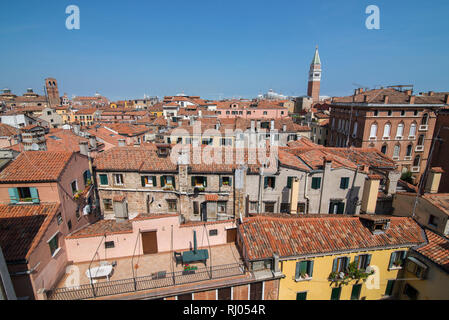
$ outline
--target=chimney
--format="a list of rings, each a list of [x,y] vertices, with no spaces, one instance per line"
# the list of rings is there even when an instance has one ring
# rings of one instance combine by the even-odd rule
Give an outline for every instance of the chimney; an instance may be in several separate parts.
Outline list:
[[[405,91],[406,94],[410,96],[412,95],[412,91],[413,90],[409,89]]]
[[[430,193],[433,194],[438,193],[439,185],[440,185],[441,177],[444,172],[444,170],[440,167],[432,167],[431,170],[426,182],[425,191],[426,193]]]
[[[79,135],[80,131],[80,125],[78,124],[74,124],[73,127],[73,132],[77,135]]]
[[[119,139],[118,141],[118,145],[119,147],[123,147],[126,146],[125,139]]]
[[[127,222],[128,218],[128,213],[126,199],[124,195],[113,196],[113,205],[114,215],[117,223]]]
[[[385,95],[383,96],[384,104],[388,104],[389,102],[389,96],[387,95]]]
[[[273,131],[274,129],[274,124],[275,124],[274,120],[271,120],[270,123],[270,130]]]
[[[282,276],[283,274],[280,269],[279,264],[280,266],[280,258],[278,253],[276,252],[274,253],[273,254],[273,266],[272,271],[274,276],[276,277],[278,276]]]
[[[299,195],[299,178],[297,177],[293,177],[295,178],[290,178],[292,179],[291,184],[291,191],[290,204],[291,202],[290,214],[297,214],[297,207]]]
[[[285,124],[283,124],[282,128],[283,132],[286,132],[287,130],[287,125]]]
[[[89,149],[88,142],[86,141],[80,141],[79,144],[80,154],[87,156],[88,156]]]
[[[379,189],[380,181],[383,177],[379,175],[368,175],[365,181],[363,190],[361,210],[362,213],[370,214],[374,214],[375,212],[377,201]]]
[[[428,94],[428,96],[433,96],[434,94],[434,92],[433,91],[429,91]]]
[[[409,101],[410,104],[415,104],[415,96],[410,96]]]
[[[255,121],[253,120],[251,120],[251,132],[254,132],[255,130]]]
[[[90,146],[94,149],[98,148],[97,147],[97,142],[96,137],[91,135],[90,137],[89,135],[89,140]]]

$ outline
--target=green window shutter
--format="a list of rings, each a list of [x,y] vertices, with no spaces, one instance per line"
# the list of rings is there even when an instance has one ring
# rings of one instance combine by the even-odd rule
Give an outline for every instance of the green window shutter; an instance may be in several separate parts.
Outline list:
[[[350,257],[346,257],[345,268],[345,269],[349,267],[350,261]]]
[[[390,296],[392,295],[395,282],[395,280],[388,280],[385,293],[386,296]]]
[[[320,189],[321,181],[321,177],[316,177],[312,178],[312,189]]]
[[[108,176],[105,174],[101,174],[99,175],[100,177],[100,184],[103,185],[108,185]]]
[[[276,183],[276,177],[273,177],[273,187],[272,187],[274,190]]]
[[[391,252],[389,264],[388,268],[390,269],[391,267],[392,269],[393,263],[395,260],[396,253],[394,251],[392,254]]]
[[[153,187],[156,187],[157,185],[157,181],[156,176],[154,176],[152,177],[153,183]]]
[[[145,187],[146,183],[145,182],[145,176],[141,176],[141,183],[142,187]]]
[[[295,275],[295,279],[298,279],[300,276],[300,272],[301,262],[296,262],[296,268]]]
[[[30,192],[33,204],[34,203],[38,203],[36,204],[40,203],[38,192],[37,188],[30,188]]]
[[[367,257],[367,261],[366,266],[368,267],[370,265],[372,254],[368,254]]]
[[[332,288],[331,299],[332,300],[338,300],[340,299],[341,291],[341,287],[336,287],[338,288]]]
[[[160,176],[161,187],[164,187],[165,185],[165,181],[164,176]]]
[[[18,189],[16,188],[8,188],[9,195],[10,197],[11,203],[14,203],[12,204],[19,202],[19,196]]]
[[[266,189],[268,186],[268,177],[265,177],[264,180],[264,188]]]
[[[195,178],[193,175],[191,178],[191,184],[193,188],[195,185]]]
[[[343,202],[339,202],[337,206],[337,214],[344,214],[344,204]]]
[[[360,296],[361,289],[362,285],[360,284],[355,284],[357,285],[353,285],[351,295],[351,300],[359,300]]]
[[[307,272],[311,278],[313,275],[313,271],[314,261],[312,260],[310,261],[309,262],[308,266],[308,270]]]
[[[360,256],[361,255],[359,255],[355,257],[354,262],[355,262],[357,267],[358,267]]]
[[[307,298],[307,292],[298,292],[297,295],[296,300],[306,300]]]
[[[288,177],[287,182],[287,188],[292,188],[292,181],[293,177]]]
[[[334,273],[337,269],[338,258],[335,258],[333,261],[332,273],[333,271]]]
[[[175,176],[172,176],[172,185],[173,189],[177,189],[176,188]]]
[[[307,273],[307,261],[301,261],[300,264],[300,274],[305,273]]]

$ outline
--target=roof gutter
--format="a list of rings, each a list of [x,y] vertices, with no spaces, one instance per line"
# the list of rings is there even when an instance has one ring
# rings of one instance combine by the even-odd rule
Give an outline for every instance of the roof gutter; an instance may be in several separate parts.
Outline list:
[[[40,264],[40,262],[38,262],[34,267],[28,270],[24,271],[17,272],[13,273],[10,273],[11,276],[13,276],[28,275],[34,272]]]

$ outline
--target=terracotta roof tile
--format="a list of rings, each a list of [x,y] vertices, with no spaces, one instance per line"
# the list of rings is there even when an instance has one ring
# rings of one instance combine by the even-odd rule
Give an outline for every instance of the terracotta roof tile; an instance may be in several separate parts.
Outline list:
[[[132,225],[131,221],[117,222],[113,219],[109,220],[100,220],[83,228],[67,237],[67,239],[76,238],[80,238],[98,236],[114,234],[121,233],[132,233]]]
[[[440,266],[448,272],[449,272],[449,239],[438,235],[430,230],[424,230],[428,240],[428,243],[420,247],[414,250],[435,263]]]
[[[282,257],[331,253],[349,250],[365,250],[393,246],[412,246],[425,243],[421,227],[409,217],[390,217],[390,227],[382,234],[373,234],[362,222],[358,217],[351,216],[303,217],[302,216],[289,218],[279,217],[258,216],[244,219],[244,223],[239,226],[240,232],[243,238],[243,242],[250,260],[269,258],[276,252]]]

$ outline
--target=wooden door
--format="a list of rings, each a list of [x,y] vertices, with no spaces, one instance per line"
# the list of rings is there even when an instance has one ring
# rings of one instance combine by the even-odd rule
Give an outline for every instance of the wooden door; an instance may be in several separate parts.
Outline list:
[[[141,234],[142,236],[142,240],[143,254],[153,254],[158,252],[157,236],[157,232],[155,231],[150,231],[148,232],[142,232]]]
[[[227,234],[227,243],[234,243],[236,242],[236,238],[237,230],[236,228],[232,229],[228,229],[226,230]]]

